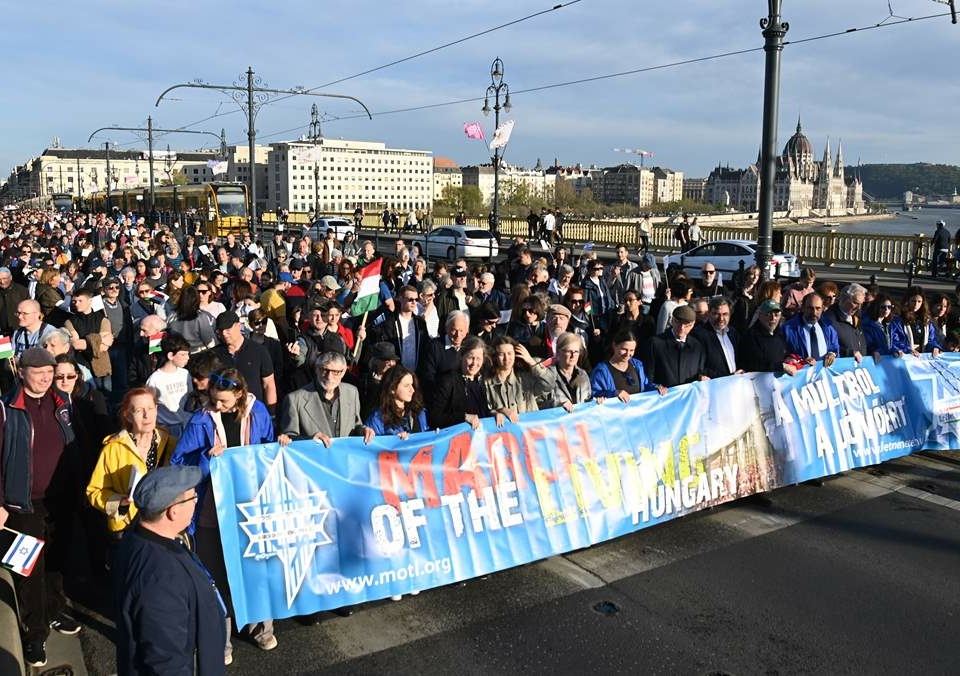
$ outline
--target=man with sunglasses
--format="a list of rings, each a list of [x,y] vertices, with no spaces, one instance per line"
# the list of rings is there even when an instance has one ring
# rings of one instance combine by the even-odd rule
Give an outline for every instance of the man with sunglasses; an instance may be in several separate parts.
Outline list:
[[[132,318],[129,308],[121,301],[121,280],[116,277],[107,277],[104,282],[102,295],[103,311],[109,321],[113,338],[113,343],[109,348],[108,353],[110,358],[112,374],[112,397],[114,406],[118,405],[129,386],[129,363],[134,335]]]

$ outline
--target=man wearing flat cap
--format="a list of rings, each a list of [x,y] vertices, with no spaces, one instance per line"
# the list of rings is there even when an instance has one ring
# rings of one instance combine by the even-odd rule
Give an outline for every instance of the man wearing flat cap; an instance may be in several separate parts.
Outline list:
[[[643,360],[648,377],[658,388],[669,388],[677,385],[708,379],[705,373],[705,355],[701,343],[689,336],[696,322],[696,314],[690,305],[677,306],[673,311],[668,329],[650,340],[649,357]]]
[[[150,470],[137,485],[132,498],[139,511],[138,519],[119,544],[113,572],[117,603],[117,676],[151,674],[196,674],[203,676],[223,674],[226,615],[224,604],[209,574],[197,558],[184,547],[178,537],[190,524],[197,500],[196,486],[203,479],[200,468],[193,466],[169,466]]]
[[[25,659],[32,666],[46,665],[45,643],[51,628],[61,633],[75,634],[80,631],[80,625],[63,613],[66,606],[61,575],[69,564],[70,526],[78,501],[80,462],[71,451],[74,436],[67,397],[52,388],[56,360],[41,347],[30,347],[19,358],[19,372],[22,384],[4,396],[0,408],[0,525],[42,539],[46,543],[30,577],[15,576]]]

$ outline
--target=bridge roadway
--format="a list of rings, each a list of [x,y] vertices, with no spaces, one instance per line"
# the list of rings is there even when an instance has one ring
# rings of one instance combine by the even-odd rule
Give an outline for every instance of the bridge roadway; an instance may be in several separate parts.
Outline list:
[[[291,674],[409,674],[419,676],[457,674],[708,674],[861,673],[956,674],[955,627],[960,600],[960,454],[920,454],[838,476],[819,487],[798,485],[773,492],[771,508],[744,501],[703,512],[584,550],[508,570],[466,584],[426,591],[415,597],[364,604],[348,619],[325,614],[317,627],[286,620],[277,622],[278,649],[266,654],[243,640],[235,641],[233,675]],[[81,639],[89,673],[97,676],[115,673],[111,623],[105,608],[108,591],[88,583],[75,602],[76,615],[85,624]]]

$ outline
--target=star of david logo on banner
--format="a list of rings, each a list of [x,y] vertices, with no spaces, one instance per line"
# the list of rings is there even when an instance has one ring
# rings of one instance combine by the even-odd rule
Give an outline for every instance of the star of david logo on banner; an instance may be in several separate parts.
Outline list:
[[[276,557],[283,563],[285,595],[288,607],[292,605],[300,590],[313,561],[317,548],[334,542],[324,529],[326,519],[332,510],[325,491],[317,490],[307,478],[305,489],[298,489],[289,479],[287,473],[288,466],[300,475],[305,476],[287,455],[281,450],[269,468],[256,494],[250,502],[238,503],[237,507],[245,519],[238,524],[248,536],[249,542],[243,554],[244,558],[265,560]]]

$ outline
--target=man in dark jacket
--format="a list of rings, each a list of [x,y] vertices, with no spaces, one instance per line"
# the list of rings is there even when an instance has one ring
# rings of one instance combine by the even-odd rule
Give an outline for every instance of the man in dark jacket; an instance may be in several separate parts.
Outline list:
[[[781,304],[769,298],[759,305],[757,320],[741,339],[736,356],[738,366],[746,372],[766,372],[796,374],[797,368],[785,362],[790,353],[787,343],[778,327],[782,316]]]
[[[703,346],[705,354],[705,374],[711,378],[717,378],[743,372],[738,367],[736,359],[736,353],[740,338],[739,333],[729,325],[731,314],[730,302],[726,297],[717,296],[710,299],[709,304],[708,324],[698,324],[694,329],[692,334]]]
[[[464,339],[469,335],[470,321],[469,316],[461,311],[454,311],[449,314],[444,324],[445,334],[435,339],[431,339],[419,363],[418,377],[423,384],[431,384],[436,383],[438,378],[446,373],[457,370],[459,363],[458,353]]]
[[[43,540],[45,544],[30,576],[15,576],[25,660],[33,667],[46,665],[45,643],[51,628],[63,634],[77,634],[81,626],[63,613],[66,606],[63,590],[62,574],[70,564],[70,525],[77,506],[79,463],[72,450],[74,438],[67,398],[52,387],[55,365],[54,359],[44,348],[32,347],[23,352],[19,362],[22,385],[4,397],[0,413],[0,525]]]
[[[117,615],[117,668],[119,676],[146,674],[197,674],[201,676],[224,674],[225,607],[209,573],[195,556],[188,551],[176,537],[190,525],[197,499],[196,486],[202,479],[201,469],[194,466],[171,466],[151,470],[137,485],[133,497],[140,514],[137,524],[125,534],[118,550],[114,569]]]
[[[0,267],[0,334],[10,336],[18,326],[17,307],[20,302],[29,298],[28,288],[14,282],[11,270],[6,267]]]
[[[699,341],[690,337],[697,316],[689,305],[676,307],[673,313],[670,328],[665,332],[651,339],[648,358],[644,360],[644,368],[651,383],[667,388],[682,384],[708,379],[705,373],[705,356],[703,348]]]
[[[837,300],[823,315],[826,321],[830,323],[836,331],[840,349],[839,357],[853,357],[857,363],[861,362],[862,356],[866,351],[866,339],[861,327],[860,316],[860,311],[866,296],[866,290],[861,284],[851,283],[842,289]]]

